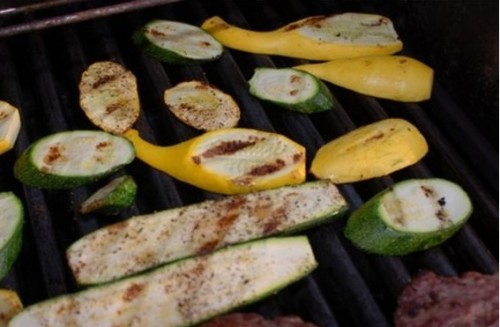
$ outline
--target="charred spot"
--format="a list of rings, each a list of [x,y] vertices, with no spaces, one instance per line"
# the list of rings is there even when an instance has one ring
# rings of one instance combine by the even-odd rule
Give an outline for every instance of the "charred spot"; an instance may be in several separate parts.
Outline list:
[[[219,239],[215,239],[206,242],[199,248],[198,253],[201,254],[206,254],[212,251],[216,248],[219,243]]]
[[[446,212],[445,210],[441,208],[435,212],[435,215],[437,219],[443,222],[447,222],[448,221],[448,217]]]
[[[298,163],[298,162],[302,161],[303,157],[303,154],[301,153],[297,153],[293,155],[293,161],[294,163]]]
[[[245,148],[255,145],[259,140],[237,141],[233,141],[223,142],[216,146],[210,149],[209,149],[200,155],[205,158],[210,158],[221,155],[229,155],[234,153]]]
[[[111,75],[99,76],[101,77],[97,79],[97,81],[92,84],[92,88],[95,89],[96,89],[105,84],[118,78],[120,76],[117,74],[113,75]]]
[[[400,59],[399,62],[401,64],[403,64],[407,62],[407,59]]]
[[[130,302],[137,298],[144,288],[144,285],[136,284],[132,284],[131,286],[126,289],[123,295],[122,299],[126,302]]]
[[[194,163],[198,165],[201,163],[201,160],[199,156],[194,156],[191,158]]]
[[[377,140],[381,139],[386,135],[382,132],[380,132],[376,134],[367,139],[366,139],[365,143],[366,143]]]
[[[6,112],[0,111],[0,120],[2,120],[6,118],[8,116]]]
[[[299,90],[295,90],[297,89],[291,91],[288,93],[292,96],[296,96],[299,92]]]
[[[290,77],[290,82],[292,83],[296,83],[300,81],[301,79],[301,77],[297,75],[293,75],[291,76]]]
[[[57,145],[53,145],[49,147],[47,154],[44,156],[43,161],[46,164],[50,165],[52,164],[63,157],[62,152],[63,148],[58,144]]]
[[[434,191],[433,189],[423,185],[420,187],[422,191],[423,191],[425,196],[428,197],[428,198],[433,196],[434,195]]]
[[[263,232],[266,236],[267,235],[274,233],[282,224],[285,217],[286,211],[283,207],[280,207],[271,214],[270,218],[266,223],[264,226]]]
[[[158,37],[165,37],[166,35],[166,34],[156,29],[150,29],[146,32],[153,36]]]
[[[265,164],[254,168],[249,172],[249,175],[254,176],[262,176],[270,174],[280,170],[281,169],[285,166],[285,161],[281,159],[277,159],[274,163]]]
[[[115,102],[115,103],[110,104],[107,106],[106,107],[106,113],[110,114],[117,110],[119,110],[122,106],[122,104],[120,103]]]
[[[445,206],[446,204],[446,199],[443,197],[438,200],[438,204],[441,206]]]
[[[362,26],[373,27],[384,25],[386,25],[388,23],[388,19],[384,18],[380,18],[376,21],[371,23],[363,23],[361,24]]]
[[[201,43],[200,41],[200,45],[203,47],[210,47],[211,45],[211,43],[206,41],[202,41]]]
[[[322,16],[316,16],[310,17],[301,21],[287,25],[284,29],[284,31],[291,31],[299,28],[305,26],[309,25],[313,26],[317,28],[321,28],[321,24],[317,24],[326,17],[321,15]]]
[[[111,142],[99,142],[96,146],[96,148],[98,151],[106,148],[110,146]]]

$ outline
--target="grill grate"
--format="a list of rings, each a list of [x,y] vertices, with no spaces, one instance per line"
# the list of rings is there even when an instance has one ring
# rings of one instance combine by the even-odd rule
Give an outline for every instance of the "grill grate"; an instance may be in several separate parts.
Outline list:
[[[206,18],[216,14],[240,26],[263,30],[275,28],[306,16],[354,10],[376,12],[376,8],[353,4],[348,7],[333,1],[274,0],[270,1],[213,0],[209,1],[185,1],[4,38],[0,38],[0,98],[22,109],[23,126],[14,150],[3,155],[0,164],[0,191],[13,191],[24,200],[27,219],[22,252],[12,272],[1,282],[1,286],[17,289],[25,305],[77,290],[64,258],[64,251],[76,239],[103,225],[135,215],[201,201],[216,196],[175,180],[146,166],[137,160],[125,169],[138,183],[139,193],[133,208],[114,218],[79,217],[75,209],[97,186],[92,185],[67,191],[46,191],[23,186],[12,177],[12,166],[17,156],[32,142],[45,135],[58,131],[76,129],[94,129],[79,107],[77,86],[82,72],[89,64],[101,60],[115,60],[134,72],[138,79],[142,113],[136,126],[144,137],[157,144],[174,144],[198,134],[167,114],[162,101],[163,90],[181,81],[193,79],[206,80],[232,95],[242,108],[241,126],[282,133],[306,146],[308,165],[319,146],[358,126],[389,117],[400,117],[410,120],[424,133],[430,145],[430,152],[422,161],[411,167],[384,178],[339,186],[353,209],[388,185],[405,178],[438,176],[456,181],[468,191],[475,205],[475,211],[468,224],[456,235],[440,247],[403,257],[385,257],[369,255],[355,249],[343,236],[344,219],[308,232],[319,262],[319,268],[310,276],[279,293],[245,309],[259,312],[267,316],[294,313],[321,326],[390,326],[398,295],[403,285],[420,269],[429,269],[439,274],[454,275],[470,270],[491,273],[498,270],[498,153],[474,124],[465,118],[464,111],[446,92],[446,86],[436,82],[432,100],[419,104],[405,104],[374,99],[329,85],[340,105],[338,110],[308,116],[282,110],[260,102],[248,94],[247,81],[257,66],[284,67],[299,64],[299,60],[248,54],[229,50],[218,61],[192,66],[169,66],[144,55],[131,43],[130,34],[151,18],[178,20],[198,25]]]

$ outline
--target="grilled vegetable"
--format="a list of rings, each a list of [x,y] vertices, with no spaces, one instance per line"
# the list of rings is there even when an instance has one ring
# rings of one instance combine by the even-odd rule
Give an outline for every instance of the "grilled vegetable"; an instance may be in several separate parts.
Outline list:
[[[230,196],[216,201],[211,200],[200,203],[139,216],[115,224],[109,225],[85,236],[70,246],[67,251],[67,259],[74,276],[79,284],[95,284],[117,279],[149,269],[164,263],[199,254],[203,254],[228,245],[247,241],[279,233],[290,233],[332,220],[347,211],[347,203],[333,183],[323,180],[242,195]]]
[[[272,31],[254,31],[240,28],[229,24],[219,17],[215,16],[207,20],[202,24],[202,28],[211,34],[226,47],[248,52],[260,54],[276,55],[313,60],[328,60],[373,55],[392,54],[402,49],[402,44],[389,18],[377,15],[357,13],[347,13],[331,16],[314,16],[297,21]]]
[[[13,148],[14,145],[19,133],[21,125],[21,121],[20,116],[18,109],[6,102],[0,100],[0,154],[2,154]]]
[[[93,124],[107,132],[115,134],[122,134],[133,126],[139,116],[140,110],[140,105],[137,87],[137,83],[134,74],[119,64],[108,61],[103,61],[92,64],[82,74],[79,86],[80,96],[80,106]]]
[[[130,175],[124,175],[114,179],[103,187],[99,189],[81,204],[80,211],[83,214],[87,214],[92,212],[96,212],[107,215],[112,215],[131,206],[135,198],[137,190],[137,185],[134,180]]]
[[[172,88],[165,90],[164,95],[164,101],[171,112],[180,120],[188,125],[201,130],[209,131],[224,128],[236,127],[240,118],[240,108],[230,95],[225,93],[213,86],[200,81],[191,81],[178,84]]]
[[[0,195],[0,280],[6,276],[12,267],[16,260],[20,251],[22,242],[22,232],[24,220],[24,209],[20,200],[13,192],[2,192]]]
[[[293,69],[285,68],[280,69],[268,68],[257,68],[249,82],[249,90],[251,94],[263,100],[268,101],[282,107],[292,110],[304,113],[312,113],[324,111],[331,109],[334,105],[334,101],[333,96],[327,86],[320,80],[313,75]]]
[[[133,41],[146,53],[164,62],[175,64],[190,64],[214,60],[220,57],[223,52],[223,46],[209,34],[198,27],[184,23],[164,20],[153,20],[136,31],[133,35]]]
[[[301,65],[294,68],[308,72],[323,80],[359,93],[376,97],[405,102],[416,102],[429,99],[431,95],[433,83],[433,71],[430,67],[415,59],[403,56],[371,56],[365,57],[333,60],[328,62]]]
[[[403,119],[385,119],[380,121],[358,128],[322,146],[317,152],[312,162],[310,170],[312,174],[319,178],[331,179],[335,183],[348,183],[384,176],[413,164],[420,160],[428,152],[428,146],[424,137],[415,126]]]
[[[17,179],[26,184],[31,186],[50,189],[62,189],[75,187],[94,182],[116,171],[133,160],[135,156],[134,147],[127,139],[100,131],[81,130],[77,131],[61,132],[49,135],[31,144],[16,161],[14,167],[14,174]]]
[[[238,128],[231,128],[212,131],[175,145],[167,146],[156,146],[142,139],[137,130],[131,130],[124,135],[134,143],[138,158],[151,166],[168,174],[173,177],[206,190],[218,193],[228,194],[245,193],[251,191],[268,189],[290,184],[297,184],[305,181],[305,150],[302,146],[279,134],[250,129]]]
[[[446,180],[435,178],[427,179],[413,179],[400,182],[385,190],[375,196],[352,213],[348,220],[344,233],[356,246],[366,251],[383,255],[403,255],[417,251],[424,250],[437,245],[448,239],[459,229],[463,226],[472,212],[472,204],[466,192],[458,185]]]
[[[12,317],[22,310],[23,306],[21,301],[18,295],[15,291],[7,289],[0,289],[0,327],[7,327],[9,322]]]
[[[28,307],[14,318],[10,323],[10,327],[41,326],[57,327],[62,326],[162,326],[169,327],[193,325],[236,308],[256,301],[275,292],[309,274],[317,265],[310,244],[305,236],[267,239],[225,248],[211,254],[180,261],[158,268],[145,274],[87,289],[78,293],[58,297]]]

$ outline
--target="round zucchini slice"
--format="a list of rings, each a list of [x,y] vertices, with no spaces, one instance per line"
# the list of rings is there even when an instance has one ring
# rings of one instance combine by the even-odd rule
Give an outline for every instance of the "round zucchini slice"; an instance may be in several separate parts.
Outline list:
[[[125,138],[101,131],[80,130],[76,131],[61,132],[49,135],[35,142],[26,149],[16,161],[14,167],[14,176],[26,185],[42,188],[53,189],[65,189],[79,186],[94,182],[114,172],[135,159],[135,150],[131,142]]]
[[[463,226],[473,211],[473,207],[470,199],[466,192],[457,184],[443,179],[435,178],[428,179],[413,179],[402,181],[383,191],[375,196],[353,212],[349,218],[344,232],[345,236],[352,241],[354,245],[368,252],[383,255],[403,255],[433,247],[443,242],[449,238]]]
[[[329,89],[323,82],[313,75],[305,72],[290,68],[274,69],[276,68],[257,68],[249,81],[249,92],[256,97],[262,100],[270,102],[278,106],[291,110],[303,113],[312,113],[326,111],[334,107],[335,103],[334,98]]]
[[[213,37],[199,27],[184,23],[164,20],[154,20],[144,25],[134,33],[132,37],[134,43],[140,47],[144,52],[161,61],[173,64],[191,64],[214,60],[220,57],[223,52],[223,46]]]
[[[16,260],[20,251],[22,242],[22,233],[24,218],[24,208],[19,198],[13,192],[2,192],[0,195],[0,280],[6,276],[12,267]]]

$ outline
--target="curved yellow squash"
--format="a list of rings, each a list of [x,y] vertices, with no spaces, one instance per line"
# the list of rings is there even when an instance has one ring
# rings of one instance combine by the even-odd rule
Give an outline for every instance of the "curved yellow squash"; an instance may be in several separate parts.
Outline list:
[[[379,15],[356,13],[347,13],[329,16],[313,16],[292,23],[272,31],[254,31],[241,28],[229,24],[221,18],[217,16],[210,18],[203,23],[201,27],[226,47],[257,54],[279,55],[283,56],[313,60],[326,60],[373,55],[390,54],[400,51],[403,46],[396,32],[390,19]]]
[[[208,132],[199,136],[178,144],[170,146],[160,146],[154,145],[142,139],[137,130],[130,130],[124,134],[135,146],[137,157],[149,165],[175,178],[208,191],[225,194],[236,194],[259,190],[269,189],[281,186],[302,183],[305,179],[305,150],[302,146],[279,134],[243,128],[230,128]]]
[[[421,62],[412,58],[401,56],[373,56],[333,60],[328,62],[302,65],[296,66],[293,68],[308,72],[323,80],[359,93],[376,97],[405,102],[416,102],[426,100],[431,97],[433,82],[433,69]]]
[[[322,146],[317,152],[312,162],[311,173],[319,178],[331,180],[335,183],[349,183],[384,176],[413,164],[420,160],[428,151],[428,146],[424,137],[415,126],[405,120],[390,118],[360,127]]]

